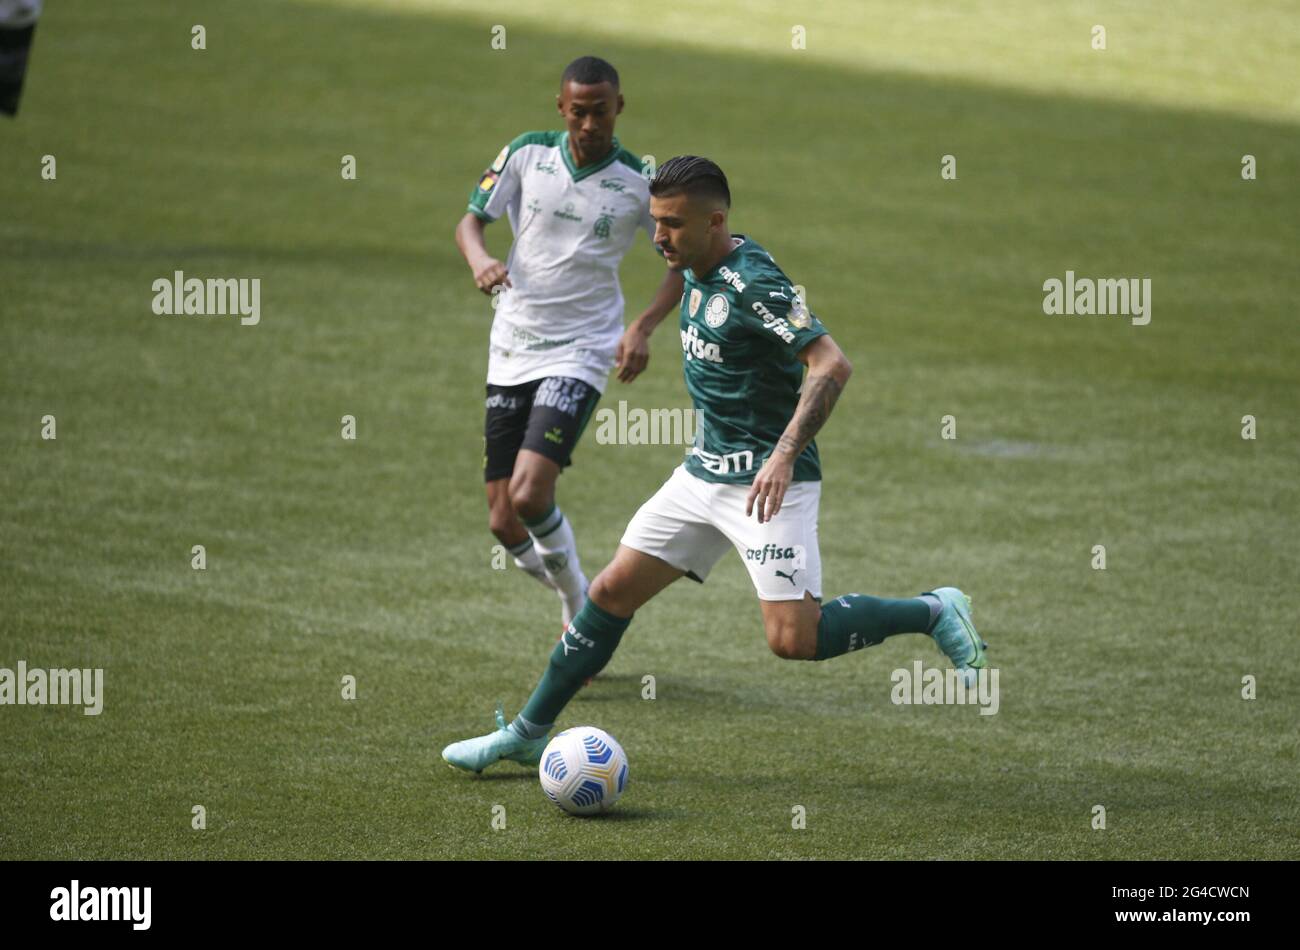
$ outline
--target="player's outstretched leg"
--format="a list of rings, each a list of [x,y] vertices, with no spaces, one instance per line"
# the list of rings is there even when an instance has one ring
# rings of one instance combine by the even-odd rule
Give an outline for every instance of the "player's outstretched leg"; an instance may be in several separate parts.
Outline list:
[[[769,646],[779,656],[790,659],[825,660],[881,643],[888,637],[908,633],[929,634],[943,610],[942,600],[933,595],[895,599],[852,593],[833,598],[820,605],[807,592],[802,600],[761,601]]]
[[[581,688],[585,680],[599,672],[613,654],[636,609],[684,573],[661,560],[621,545],[614,559],[592,582],[590,596],[553,650],[547,669],[520,714],[507,725],[499,713],[496,732],[451,744],[443,750],[443,758],[454,767],[477,772],[503,758],[535,766],[546,743],[546,737],[564,707]]]
[[[915,598],[889,599],[860,594],[848,594],[832,599],[819,607],[809,595],[802,601],[762,601],[769,644],[777,655],[791,659],[824,660],[880,643],[891,636],[907,633],[924,633],[933,637],[938,647],[964,675],[967,681],[973,681],[976,669],[986,666],[985,644],[975,631],[971,618],[969,598],[956,588],[947,587],[924,593]]]

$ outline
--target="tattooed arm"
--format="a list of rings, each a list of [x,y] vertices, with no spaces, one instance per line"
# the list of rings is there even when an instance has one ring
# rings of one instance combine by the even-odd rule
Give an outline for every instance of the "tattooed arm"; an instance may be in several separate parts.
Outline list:
[[[754,480],[747,498],[746,515],[752,514],[757,501],[759,523],[769,520],[779,511],[786,492],[792,481],[795,461],[825,423],[852,371],[851,364],[830,336],[826,335],[814,339],[797,356],[808,368],[804,379],[799,402],[790,421],[771,454]]]
[[[773,453],[787,456],[791,465],[824,425],[852,371],[852,365],[828,334],[813,340],[797,356],[808,368],[801,391],[801,397],[791,421],[780,438]]]

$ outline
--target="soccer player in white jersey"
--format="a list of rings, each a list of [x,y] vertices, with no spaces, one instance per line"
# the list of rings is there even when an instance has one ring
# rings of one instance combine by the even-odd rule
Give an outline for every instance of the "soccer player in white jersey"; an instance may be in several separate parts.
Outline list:
[[[476,772],[504,758],[535,767],[560,712],[585,681],[605,666],[638,608],[683,576],[702,583],[725,552],[733,547],[742,559],[758,595],[768,646],[778,657],[794,660],[825,660],[868,647],[900,633],[928,634],[970,687],[976,682],[976,670],[987,666],[986,647],[971,622],[969,598],[956,587],[940,587],[909,598],[891,599],[851,592],[823,602],[817,528],[822,466],[814,437],[830,415],[852,370],[848,360],[774,259],[752,236],[732,234],[727,223],[731,192],[722,169],[704,157],[682,156],[662,164],[650,186],[656,237],[669,267],[685,276],[679,319],[685,381],[700,422],[690,456],[631,519],[612,562],[592,581],[587,602],[566,629],[528,703],[508,726],[499,708],[496,732],[447,745],[442,756],[453,767]]]
[[[652,241],[655,225],[649,214],[648,182],[639,160],[614,137],[615,120],[625,107],[616,70],[604,60],[588,56],[576,60],[565,69],[556,103],[566,130],[524,133],[505,145],[471,192],[468,210],[456,228],[456,240],[480,290],[494,298],[486,395],[484,465],[490,529],[522,569],[559,594],[565,627],[582,606],[587,589],[571,526],[555,502],[556,485],[615,366],[622,382],[631,382],[648,364],[650,331],[681,299],[683,278],[670,269],[650,304],[625,330],[618,266],[641,228]],[[484,245],[484,227],[506,214],[515,238],[505,263],[493,258]]]

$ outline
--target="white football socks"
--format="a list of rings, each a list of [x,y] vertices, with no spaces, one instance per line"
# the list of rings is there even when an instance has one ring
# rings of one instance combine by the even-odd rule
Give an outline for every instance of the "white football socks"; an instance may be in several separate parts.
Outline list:
[[[558,507],[553,506],[550,512],[536,522],[526,523],[536,551],[540,558],[547,577],[562,600],[562,620],[566,627],[581,608],[585,600],[588,582],[581,568],[573,532],[570,524]]]
[[[556,590],[555,586],[547,575],[544,566],[531,537],[508,549],[513,556],[516,566],[533,577],[549,589]]]

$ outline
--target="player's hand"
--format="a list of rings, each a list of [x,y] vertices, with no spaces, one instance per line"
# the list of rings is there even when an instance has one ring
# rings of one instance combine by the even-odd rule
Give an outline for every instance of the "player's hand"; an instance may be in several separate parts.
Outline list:
[[[774,452],[766,461],[751,485],[746,502],[746,514],[747,518],[757,509],[758,522],[763,523],[774,518],[781,508],[784,497],[793,479],[794,462]]]
[[[474,277],[476,285],[480,291],[490,296],[493,294],[493,288],[499,286],[511,287],[512,283],[509,278],[507,269],[504,264],[493,258],[488,258],[483,265],[474,271]]]
[[[649,343],[649,336],[634,323],[628,326],[618,344],[615,356],[616,365],[619,369],[618,379],[622,382],[629,383],[637,377],[648,365],[650,352]]]

